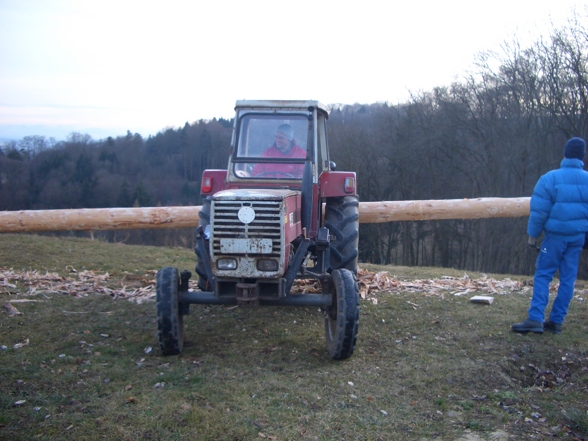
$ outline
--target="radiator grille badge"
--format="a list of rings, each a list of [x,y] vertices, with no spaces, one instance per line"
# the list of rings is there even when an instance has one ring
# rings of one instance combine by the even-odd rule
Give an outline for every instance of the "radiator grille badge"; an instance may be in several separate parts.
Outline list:
[[[251,207],[245,206],[238,211],[238,217],[240,221],[244,224],[248,224],[252,222],[255,218],[255,212]]]

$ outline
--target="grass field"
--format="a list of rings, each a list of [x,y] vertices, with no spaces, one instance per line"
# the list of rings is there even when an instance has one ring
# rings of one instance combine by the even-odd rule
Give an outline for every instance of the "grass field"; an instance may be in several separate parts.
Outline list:
[[[193,305],[184,321],[186,343],[182,356],[162,357],[157,346],[155,302],[137,303],[107,295],[88,293],[81,297],[35,289],[25,281],[0,280],[0,440],[403,440],[469,440],[588,439],[588,309],[581,290],[573,301],[562,335],[519,335],[509,332],[510,325],[525,318],[530,290],[499,291],[490,306],[468,302],[474,291],[465,296],[403,290],[377,293],[361,303],[360,328],[355,355],[343,362],[332,361],[326,353],[323,318],[315,308],[245,308]],[[17,235],[0,235],[0,268],[58,273],[69,278],[72,268],[110,274],[107,282],[114,288],[138,279],[148,283],[154,271],[166,265],[192,270],[195,262],[191,250],[130,246],[80,239]],[[465,276],[462,270],[369,266],[373,271],[386,271],[402,280]],[[21,314],[11,316],[9,304]],[[482,275],[468,273],[472,280]]]

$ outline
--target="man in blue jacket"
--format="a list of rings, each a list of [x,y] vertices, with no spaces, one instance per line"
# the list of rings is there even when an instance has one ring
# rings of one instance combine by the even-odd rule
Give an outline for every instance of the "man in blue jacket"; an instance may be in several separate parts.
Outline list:
[[[559,169],[553,170],[542,176],[536,184],[530,203],[530,215],[527,229],[529,246],[535,248],[538,237],[545,232],[536,263],[536,270],[534,278],[533,294],[527,318],[524,322],[512,325],[512,331],[522,333],[543,333],[545,329],[556,334],[561,332],[564,319],[573,296],[574,286],[578,271],[579,259],[588,229],[588,172],[583,170],[586,144],[582,138],[571,138],[566,144],[564,150],[564,158]],[[545,310],[549,300],[549,286],[558,268],[560,279],[559,288],[548,319],[545,323]]]

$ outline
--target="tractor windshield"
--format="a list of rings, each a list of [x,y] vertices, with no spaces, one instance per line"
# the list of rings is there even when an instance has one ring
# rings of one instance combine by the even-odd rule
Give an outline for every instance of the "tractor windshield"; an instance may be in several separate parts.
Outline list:
[[[272,114],[247,114],[241,118],[238,131],[237,146],[234,156],[234,174],[240,178],[295,179],[301,179],[303,174],[304,162],[307,156],[310,122],[307,115],[299,114],[286,114],[282,115]]]

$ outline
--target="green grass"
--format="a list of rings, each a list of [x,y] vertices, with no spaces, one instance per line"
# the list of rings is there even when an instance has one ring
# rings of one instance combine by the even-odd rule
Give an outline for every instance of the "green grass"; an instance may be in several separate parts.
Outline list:
[[[37,302],[14,303],[22,315],[10,316],[0,307],[0,344],[8,347],[0,352],[0,439],[23,440],[35,439],[208,440],[415,440],[498,439],[502,433],[513,439],[587,439],[586,417],[588,390],[588,306],[575,297],[562,334],[519,335],[509,332],[510,324],[525,318],[530,294],[510,293],[495,296],[493,305],[472,304],[465,298],[445,293],[444,297],[405,292],[377,293],[378,304],[362,301],[358,344],[353,357],[340,363],[330,360],[325,350],[323,320],[316,308],[243,308],[191,305],[191,315],[185,318],[186,348],[181,356],[162,357],[157,346],[154,302],[138,304],[101,295],[76,298],[65,295],[40,293],[31,298]],[[48,270],[68,274],[68,266],[111,273],[112,283],[130,273],[139,275],[169,265],[191,270],[195,264],[192,250],[108,244],[89,240],[18,235],[0,235],[0,261],[3,268]],[[369,267],[373,270],[387,270],[406,280],[465,274],[461,271],[431,268]],[[0,304],[26,297],[22,294],[9,294],[0,284]],[[29,344],[17,349],[13,346],[28,339]]]
[[[85,269],[106,272],[112,275],[120,276],[125,273],[137,273],[141,274],[150,269],[157,269],[164,266],[176,266],[188,269],[194,268],[194,253],[189,250],[180,248],[165,248],[149,246],[128,246],[120,243],[116,244],[79,238],[59,238],[44,236],[29,235],[3,234],[0,238],[0,265],[5,268],[46,270],[55,271],[63,275],[70,272],[70,266],[79,271]]]

